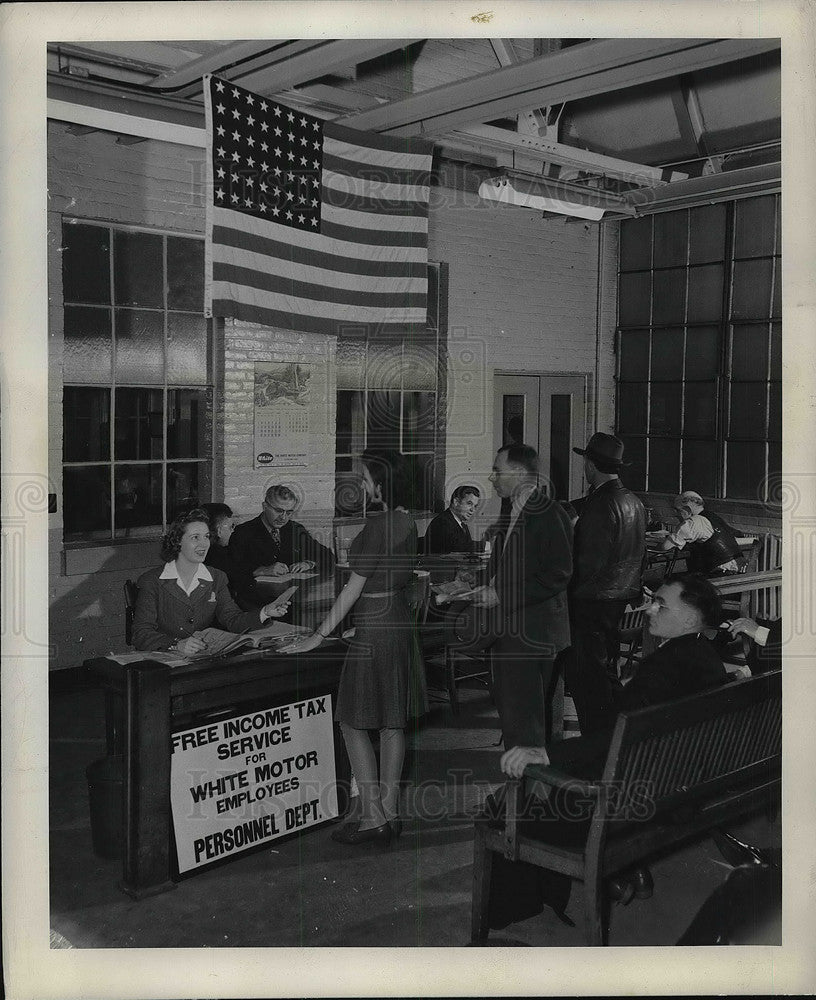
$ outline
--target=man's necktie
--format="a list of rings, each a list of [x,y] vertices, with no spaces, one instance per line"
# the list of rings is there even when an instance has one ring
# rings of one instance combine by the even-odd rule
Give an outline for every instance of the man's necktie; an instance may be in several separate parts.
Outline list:
[[[270,532],[275,550],[275,558],[277,558],[280,552],[281,542],[280,530],[276,527],[271,527]]]

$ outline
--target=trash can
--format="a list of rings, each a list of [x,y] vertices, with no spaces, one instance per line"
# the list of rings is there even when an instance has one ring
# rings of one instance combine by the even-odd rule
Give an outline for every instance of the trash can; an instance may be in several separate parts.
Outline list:
[[[121,859],[123,855],[123,757],[118,755],[105,757],[94,761],[86,769],[88,784],[91,830],[93,850],[97,856],[108,859]]]

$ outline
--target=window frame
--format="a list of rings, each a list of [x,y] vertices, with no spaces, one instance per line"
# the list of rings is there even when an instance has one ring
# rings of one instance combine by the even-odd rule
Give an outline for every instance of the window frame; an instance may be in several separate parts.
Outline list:
[[[359,339],[364,344],[365,360],[361,381],[363,385],[335,387],[335,413],[339,412],[339,398],[341,392],[361,393],[363,405],[363,445],[361,450],[338,451],[339,433],[335,429],[335,487],[337,491],[340,475],[349,475],[338,470],[339,460],[354,461],[368,446],[368,410],[370,394],[378,392],[393,392],[399,394],[399,417],[397,430],[400,454],[428,458],[432,467],[432,487],[431,510],[433,508],[444,480],[444,469],[440,467],[440,454],[445,452],[445,426],[439,415],[447,402],[443,377],[446,346],[446,330],[447,264],[428,261],[429,305],[426,333],[433,336],[435,364],[434,389],[405,388],[403,377],[406,340],[402,338],[400,342],[401,365],[400,386],[369,386],[369,350],[371,342],[368,336]],[[432,393],[434,397],[432,438],[432,447],[404,452],[406,396],[415,392]],[[368,497],[362,493],[362,511],[351,514],[340,513],[335,504],[335,521],[368,515]],[[436,309],[432,309],[431,282],[435,284]],[[430,337],[423,346],[430,346]]]
[[[740,211],[745,199],[716,204],[723,207],[723,239],[719,261],[711,259],[711,250],[699,260],[692,260],[693,207],[649,216],[648,255],[644,253],[645,231],[623,253],[624,221],[619,228],[618,285],[618,320],[615,339],[616,432],[643,458],[637,473],[642,478],[634,487],[645,492],[666,493],[692,488],[718,499],[743,503],[766,503],[771,498],[774,454],[781,446],[781,424],[777,440],[775,414],[781,406],[782,388],[781,371],[774,373],[775,336],[781,339],[782,313],[778,290],[782,272],[780,237],[780,194],[752,196],[774,198],[774,225],[762,253],[738,254],[737,229],[745,224]],[[656,265],[657,221],[682,212],[686,216],[683,318],[654,322],[655,274],[678,269],[676,261]],[[768,261],[770,266],[767,310],[764,316],[734,314],[735,277],[742,263]],[[732,434],[730,423],[732,398],[736,395],[735,385],[764,384],[764,429],[760,436],[743,437]],[[689,319],[689,299],[694,269],[714,266],[722,268],[722,302],[719,319]],[[765,378],[734,377],[735,329],[765,329]],[[690,332],[712,328],[717,330],[716,366],[711,377],[687,377]],[[653,376],[654,335],[675,329],[682,338],[682,356],[677,378],[668,381]],[[688,385],[709,383],[715,393],[712,431],[688,433]],[[743,484],[734,484],[728,474],[728,459],[751,445],[763,447],[763,475],[747,491]],[[652,431],[653,401],[658,395],[656,385],[679,385],[679,430]],[[646,276],[649,289],[649,321],[621,324],[622,278],[635,289],[639,276]],[[625,385],[645,387],[645,430],[626,430],[627,399],[639,399],[637,390],[623,390]],[[710,483],[702,483],[688,469],[684,454],[695,451],[698,465],[708,446],[713,446],[715,465]],[[678,448],[674,483],[656,476],[662,471],[654,455],[665,459],[667,448]],[[643,364],[643,346],[630,339],[634,353],[625,360],[627,335],[646,333],[645,374],[635,367]],[[637,220],[642,228],[647,219]]]
[[[162,536],[168,526],[168,467],[181,464],[203,466],[205,482],[209,481],[211,497],[216,465],[216,422],[217,412],[214,353],[215,320],[205,317],[203,299],[200,312],[187,308],[171,308],[169,302],[168,239],[185,239],[204,244],[203,234],[132,224],[124,224],[64,215],[61,220],[61,235],[66,227],[75,225],[105,230],[108,234],[108,267],[109,301],[105,303],[66,299],[62,269],[63,294],[61,303],[63,324],[67,308],[78,307],[107,311],[110,321],[111,367],[108,381],[82,381],[74,377],[66,378],[64,364],[62,370],[63,406],[61,415],[63,444],[61,460],[63,509],[63,547],[69,549],[140,543]],[[116,233],[137,233],[161,237],[162,296],[161,307],[117,303],[115,291],[115,237]],[[142,311],[160,314],[162,318],[162,381],[148,382],[143,380],[123,381],[117,377],[116,360],[117,313],[123,310]],[[65,461],[65,388],[100,389],[108,394],[108,459],[88,461]],[[118,389],[161,391],[162,418],[161,457],[121,459],[116,458],[116,414]],[[65,470],[75,468],[108,469],[109,500],[109,519],[106,528],[93,529],[93,537],[71,537],[64,520],[65,500]],[[161,465],[161,523],[123,529],[116,524],[116,468],[126,466],[152,466]],[[170,393],[186,391],[201,393],[208,399],[205,438],[209,445],[208,454],[200,458],[189,456],[170,457],[168,453],[169,405]],[[167,348],[171,313],[205,318],[205,345],[206,382],[189,382],[169,381]]]

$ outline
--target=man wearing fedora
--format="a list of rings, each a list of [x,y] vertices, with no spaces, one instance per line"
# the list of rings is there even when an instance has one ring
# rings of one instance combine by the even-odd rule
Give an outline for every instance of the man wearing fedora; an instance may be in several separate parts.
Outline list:
[[[623,461],[624,445],[618,437],[596,432],[590,438],[585,449],[573,448],[584,460],[584,474],[590,489],[580,506],[574,541],[574,571],[569,590],[572,631],[572,653],[566,657],[566,683],[573,697],[582,736],[613,724],[616,712],[612,691],[617,682],[616,665],[618,650],[617,629],[627,603],[639,597],[645,556],[646,513],[640,499],[620,482],[618,471],[629,463]]]

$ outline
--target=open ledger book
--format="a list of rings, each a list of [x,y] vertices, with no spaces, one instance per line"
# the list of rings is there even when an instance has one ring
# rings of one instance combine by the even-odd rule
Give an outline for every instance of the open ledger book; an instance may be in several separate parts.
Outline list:
[[[253,648],[274,649],[292,641],[298,636],[311,630],[304,627],[276,621],[249,633],[237,634],[212,627],[197,631],[192,635],[206,643],[206,648],[188,659],[197,659],[227,655],[237,651]]]

